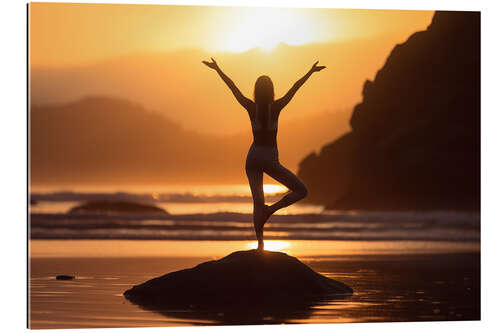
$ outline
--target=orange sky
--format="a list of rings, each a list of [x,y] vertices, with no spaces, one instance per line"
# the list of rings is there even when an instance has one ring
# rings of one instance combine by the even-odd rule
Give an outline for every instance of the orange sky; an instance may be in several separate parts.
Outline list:
[[[283,118],[295,119],[327,110],[350,109],[360,101],[363,82],[367,79],[372,79],[396,43],[403,43],[414,31],[423,30],[430,24],[433,11],[350,10],[344,9],[263,8],[199,6],[149,5],[113,5],[57,3],[31,3],[30,11],[31,102],[35,104],[54,104],[67,103],[89,95],[100,95],[130,99],[152,110],[160,112],[187,129],[221,135],[238,133],[248,129],[248,118],[216,74],[200,63],[214,55],[222,68],[235,82],[246,96],[251,98],[255,79],[264,73],[273,79],[277,98],[285,93],[309,68],[316,59],[328,68],[311,78],[288,106]]]
[[[361,92],[365,80],[373,79],[396,44],[404,42],[414,32],[427,29],[434,11],[358,10],[334,9],[291,9],[201,6],[76,4],[66,3],[30,3],[30,104],[35,105],[58,105],[72,103],[88,96],[101,96],[128,100],[139,104],[149,111],[159,112],[186,130],[231,140],[233,155],[226,158],[238,166],[251,142],[248,116],[216,73],[200,63],[213,56],[246,96],[253,98],[253,86],[257,77],[264,74],[272,78],[278,99],[318,60],[328,68],[313,76],[300,90],[280,117],[278,140],[281,159],[295,171],[299,161],[312,151],[318,151],[324,145],[349,130],[349,119],[353,106],[361,101]],[[148,137],[149,128],[145,128],[143,137]]]
[[[35,66],[56,66],[79,65],[98,61],[106,58],[139,52],[169,51],[188,48],[200,48],[210,51],[222,51],[241,52],[257,46],[269,51],[279,42],[295,45],[300,45],[313,42],[324,42],[366,38],[387,35],[403,37],[407,32],[425,28],[430,22],[432,11],[353,10],[341,9],[263,8],[200,6],[145,5],[88,4],[53,3],[31,3],[30,8],[30,36],[31,64]]]

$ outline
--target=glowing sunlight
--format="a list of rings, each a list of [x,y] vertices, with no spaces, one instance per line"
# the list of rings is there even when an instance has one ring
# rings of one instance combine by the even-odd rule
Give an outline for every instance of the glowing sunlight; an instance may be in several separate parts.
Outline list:
[[[223,39],[218,48],[236,52],[241,52],[253,48],[258,47],[266,51],[271,51],[280,43],[286,43],[292,45],[299,45],[314,42],[322,39],[325,34],[325,30],[320,27],[313,18],[305,14],[294,11],[280,9],[262,8],[247,8],[239,13],[239,19],[235,26],[227,37]]]
[[[287,191],[287,188],[285,186],[278,184],[264,184],[263,187],[264,193],[267,194],[273,194],[285,192]]]

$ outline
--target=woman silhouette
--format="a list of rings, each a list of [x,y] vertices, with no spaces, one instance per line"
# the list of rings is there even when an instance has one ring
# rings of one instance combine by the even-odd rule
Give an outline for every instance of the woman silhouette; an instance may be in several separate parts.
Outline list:
[[[214,69],[228,86],[239,103],[247,110],[251,123],[253,135],[253,142],[248,152],[246,160],[246,171],[250,186],[253,199],[253,219],[259,250],[263,250],[264,246],[263,237],[263,229],[266,222],[273,213],[298,201],[307,195],[307,189],[297,176],[280,164],[278,157],[278,151],[276,138],[278,126],[278,118],[281,111],[290,101],[297,91],[313,73],[321,71],[326,66],[317,66],[318,62],[314,63],[310,70],[300,79],[291,88],[284,96],[276,100],[274,98],[274,88],[271,79],[267,76],[260,76],[255,83],[254,94],[254,101],[244,96],[229,77],[223,73],[215,60],[211,58],[212,62],[203,61],[209,68]],[[270,206],[266,205],[264,200],[263,177],[264,172],[287,187],[291,191],[278,201]]]

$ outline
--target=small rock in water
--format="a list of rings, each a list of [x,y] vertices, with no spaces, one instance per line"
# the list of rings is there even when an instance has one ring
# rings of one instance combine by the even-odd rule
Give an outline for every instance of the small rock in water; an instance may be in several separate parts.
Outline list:
[[[56,276],[56,279],[59,280],[71,280],[75,278],[74,276],[66,275],[60,275]]]

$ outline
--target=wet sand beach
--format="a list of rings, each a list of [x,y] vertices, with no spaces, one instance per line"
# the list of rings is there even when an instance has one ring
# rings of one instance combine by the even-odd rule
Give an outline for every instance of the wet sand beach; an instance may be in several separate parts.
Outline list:
[[[290,310],[285,308],[257,309],[250,311],[225,313],[205,310],[201,311],[172,310],[157,312],[142,309],[123,298],[124,291],[147,280],[176,270],[192,267],[204,261],[220,258],[236,250],[249,248],[250,242],[116,241],[30,241],[30,328],[128,327],[245,324],[312,323],[415,321],[480,320],[480,259],[478,243],[414,242],[361,242],[323,241],[310,242],[294,241],[273,243],[276,248],[296,257],[319,273],[347,284],[354,289],[354,296],[306,305],[302,308]],[[56,276],[61,274],[73,275],[76,279],[66,281],[56,280]]]

